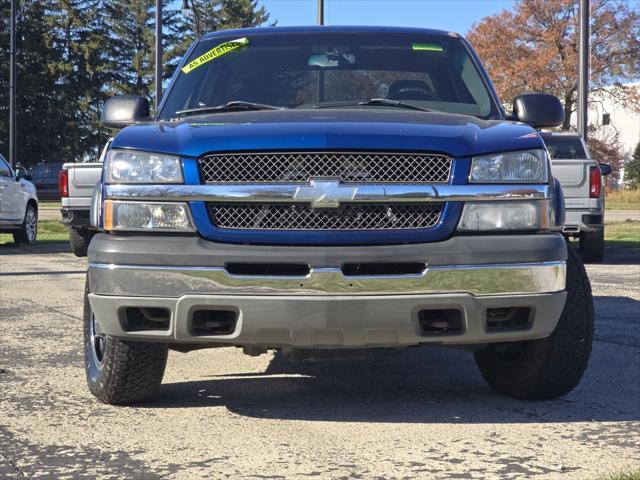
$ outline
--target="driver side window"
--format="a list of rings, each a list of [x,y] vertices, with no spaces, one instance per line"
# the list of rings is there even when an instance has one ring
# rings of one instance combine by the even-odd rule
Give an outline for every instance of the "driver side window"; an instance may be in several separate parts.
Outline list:
[[[0,157],[0,177],[8,178],[12,178],[12,172],[9,166],[4,159],[4,158]]]

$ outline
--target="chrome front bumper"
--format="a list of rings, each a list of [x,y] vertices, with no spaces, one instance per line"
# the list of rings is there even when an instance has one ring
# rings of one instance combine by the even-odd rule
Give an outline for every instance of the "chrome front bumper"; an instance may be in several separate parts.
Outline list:
[[[221,267],[175,267],[127,266],[91,263],[89,267],[90,304],[103,332],[120,338],[178,343],[200,343],[263,347],[340,348],[403,346],[431,343],[460,345],[542,338],[553,332],[565,302],[565,261],[501,265],[434,266],[417,275],[395,276],[346,276],[338,268],[316,268],[304,277],[275,277],[231,275]],[[454,309],[462,312],[463,331],[437,336],[424,335],[419,323],[419,311],[433,309]],[[238,315],[233,333],[221,335],[195,335],[192,328],[194,312],[205,309],[231,310]],[[160,331],[126,331],[122,314],[128,308],[163,308],[170,313],[167,329]],[[486,313],[488,308],[508,308],[527,307],[531,313],[529,324],[524,328],[494,330],[488,327]]]
[[[283,295],[287,296],[310,295],[401,295],[467,293],[475,296],[536,294],[562,291],[565,287],[566,265],[564,261],[536,263],[439,266],[427,267],[420,274],[402,275],[348,276],[343,274],[341,268],[313,268],[307,276],[232,275],[223,267],[124,265],[89,263],[89,274],[92,293],[99,295],[155,296],[176,298],[189,294],[244,295]]]

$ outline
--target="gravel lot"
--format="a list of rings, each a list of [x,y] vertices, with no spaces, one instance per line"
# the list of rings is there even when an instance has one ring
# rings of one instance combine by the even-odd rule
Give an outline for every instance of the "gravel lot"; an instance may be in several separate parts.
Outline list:
[[[288,364],[272,356],[247,357],[232,347],[184,354],[171,352],[160,399],[143,407],[111,407],[96,402],[86,389],[82,359],[81,318],[85,261],[67,253],[65,244],[47,244],[28,250],[0,244],[0,478],[263,478],[493,478],[596,479],[600,474],[640,468],[640,257],[609,254],[606,264],[588,267],[596,299],[597,333],[591,363],[580,386],[566,398],[548,402],[519,402],[493,394],[484,384],[469,352],[429,348],[380,352],[367,362],[347,361],[308,365]]]

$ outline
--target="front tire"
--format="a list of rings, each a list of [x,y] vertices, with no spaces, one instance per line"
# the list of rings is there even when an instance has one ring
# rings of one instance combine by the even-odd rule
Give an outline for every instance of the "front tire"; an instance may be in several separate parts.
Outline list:
[[[120,404],[138,403],[150,398],[159,390],[164,373],[168,354],[168,346],[164,344],[123,341],[117,338],[102,334],[92,311],[88,298],[88,283],[85,289],[83,321],[84,325],[84,350],[86,377],[89,389],[94,396],[104,403],[113,405]]]
[[[532,400],[552,399],[568,394],[579,382],[588,363],[591,351],[594,328],[594,309],[590,284],[584,266],[575,250],[569,248],[567,263],[566,303],[554,332],[547,338],[536,340],[495,344],[475,353],[475,358],[484,379],[494,391],[514,398]]]
[[[17,244],[32,245],[35,243],[37,235],[37,208],[31,203],[26,206],[24,221],[19,230],[13,233],[14,242]]]
[[[78,257],[87,257],[88,247],[93,235],[91,231],[84,229],[70,228],[69,233],[69,238],[71,249],[74,255]]]
[[[604,258],[604,229],[591,232],[582,232],[580,235],[580,249],[585,263],[601,263]]]

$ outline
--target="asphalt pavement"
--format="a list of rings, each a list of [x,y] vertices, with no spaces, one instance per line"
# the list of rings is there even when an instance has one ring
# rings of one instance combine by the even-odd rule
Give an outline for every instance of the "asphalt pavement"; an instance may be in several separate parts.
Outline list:
[[[596,302],[597,326],[592,358],[581,384],[565,398],[542,402],[515,401],[492,393],[481,379],[470,353],[455,349],[417,348],[376,352],[368,361],[336,361],[319,364],[290,364],[271,354],[249,358],[233,347],[170,355],[162,390],[157,400],[142,406],[116,407],[100,404],[87,391],[83,366],[81,319],[86,260],[74,257],[61,242],[28,249],[0,244],[0,478],[168,478],[172,479],[221,478],[326,478],[595,479],[602,474],[640,468],[640,258],[626,254],[608,255],[605,264],[588,267]]]

